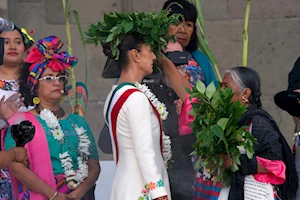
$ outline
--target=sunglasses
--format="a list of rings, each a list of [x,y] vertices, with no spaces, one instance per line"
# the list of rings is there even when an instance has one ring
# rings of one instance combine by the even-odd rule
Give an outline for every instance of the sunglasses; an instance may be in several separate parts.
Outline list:
[[[45,81],[49,83],[52,83],[56,81],[57,79],[59,82],[66,83],[67,81],[68,76],[64,75],[61,75],[56,77],[54,76],[47,76],[37,79],[40,81],[44,80]]]

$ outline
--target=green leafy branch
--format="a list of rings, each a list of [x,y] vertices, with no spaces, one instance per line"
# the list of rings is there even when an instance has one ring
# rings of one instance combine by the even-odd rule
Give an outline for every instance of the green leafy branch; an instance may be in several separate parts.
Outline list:
[[[248,26],[249,20],[250,8],[251,0],[247,0],[246,10],[245,14],[244,29],[242,36],[243,36],[243,54],[242,65],[246,67],[247,66],[248,56]]]
[[[256,142],[256,141],[247,129],[247,126],[239,127],[237,125],[243,113],[246,112],[246,106],[242,105],[239,101],[231,102],[233,95],[232,90],[228,88],[224,89],[220,87],[216,88],[213,82],[206,87],[200,80],[198,80],[192,90],[188,89],[187,90],[191,97],[197,99],[197,102],[192,104],[192,109],[189,113],[194,116],[194,120],[190,125],[198,140],[193,145],[195,155],[200,157],[196,164],[196,168],[200,168],[202,166],[209,168],[211,173],[213,174],[219,171],[219,175],[215,179],[216,182],[226,180],[233,172],[237,171],[240,164],[239,156],[241,155],[238,147],[243,147],[246,151],[248,157],[252,158],[254,151],[253,146]],[[224,160],[224,154],[226,154],[230,157],[231,163],[231,168],[229,169],[222,168]]]
[[[84,37],[82,29],[80,22],[78,13],[76,10],[72,10],[71,7],[71,1],[73,0],[62,0],[63,8],[65,17],[66,31],[67,38],[68,42],[68,46],[67,44],[69,54],[71,55],[73,54],[71,37],[70,24],[70,18],[72,13],[74,16],[82,42],[83,48],[84,48],[85,66],[85,85],[87,85],[88,79],[88,66],[87,61],[86,46],[84,42]],[[76,112],[76,101],[77,103],[76,96],[76,79],[75,72],[73,68],[72,67],[70,71],[71,73],[71,80],[73,99],[72,98],[73,104],[73,111]]]
[[[141,12],[142,13],[136,12],[131,13],[123,12],[112,12],[104,15],[104,19],[96,24],[91,24],[88,30],[85,34],[89,37],[84,41],[87,43],[93,43],[97,46],[99,42],[103,45],[105,43],[110,43],[112,54],[115,60],[119,60],[120,51],[118,47],[122,40],[124,35],[136,32],[141,35],[144,39],[146,45],[150,45],[153,52],[158,55],[167,45],[168,40],[171,39],[175,40],[174,36],[169,36],[168,31],[169,25],[173,24],[177,25],[179,23],[178,19],[180,15],[168,15],[169,11],[163,10],[159,12],[152,12],[148,14]]]
[[[204,18],[201,7],[200,0],[195,0],[195,3],[198,14],[197,23],[199,30],[200,30],[198,34],[199,38],[199,48],[203,51],[201,52],[205,53],[214,67],[216,73],[219,80],[219,81],[223,81],[222,80],[218,67],[218,64],[208,44],[208,42],[206,38],[206,33],[204,21]]]

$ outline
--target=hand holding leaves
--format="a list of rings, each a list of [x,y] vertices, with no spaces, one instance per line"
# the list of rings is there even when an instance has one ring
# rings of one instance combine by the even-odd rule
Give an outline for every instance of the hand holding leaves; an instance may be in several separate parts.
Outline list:
[[[239,128],[237,124],[245,111],[246,113],[246,106],[242,105],[239,101],[235,102],[231,102],[233,94],[232,90],[228,88],[224,89],[220,87],[216,88],[213,82],[206,87],[199,79],[191,90],[187,89],[192,99],[193,98],[197,98],[197,102],[192,104],[193,109],[191,110],[190,114],[194,116],[194,120],[190,125],[197,138],[196,143],[192,146],[195,148],[194,155],[201,157],[197,163],[197,167],[205,166],[209,168],[212,174],[219,171],[219,174],[214,181],[221,181],[228,176],[229,176],[234,172],[238,170],[238,165],[240,165],[240,159],[239,161],[240,154],[239,147],[245,148],[248,157],[251,158],[254,152],[253,147],[256,141],[247,129],[248,127],[244,126]]]

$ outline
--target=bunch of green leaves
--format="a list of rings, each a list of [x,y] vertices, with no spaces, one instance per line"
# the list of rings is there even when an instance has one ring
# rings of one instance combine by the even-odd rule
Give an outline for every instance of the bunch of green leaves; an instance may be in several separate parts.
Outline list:
[[[169,15],[169,11],[163,10],[159,12],[154,11],[150,13],[138,12],[134,12],[130,13],[126,12],[111,12],[108,14],[104,14],[104,19],[96,24],[91,24],[87,32],[84,33],[90,38],[85,39],[86,43],[94,43],[97,47],[99,40],[102,45],[105,43],[110,43],[112,54],[115,60],[119,59],[120,52],[118,46],[122,41],[124,35],[136,32],[144,39],[146,45],[150,45],[153,52],[158,55],[167,45],[168,40],[172,39],[175,41],[174,36],[168,35],[168,31],[169,25],[173,24],[178,25],[179,21],[179,15]]]
[[[237,171],[240,164],[240,152],[238,147],[244,147],[246,151],[248,158],[252,158],[254,151],[253,146],[256,142],[251,133],[247,130],[247,126],[238,127],[237,124],[245,111],[246,113],[246,106],[241,104],[240,101],[231,102],[233,95],[232,89],[228,88],[224,89],[220,87],[216,88],[213,82],[206,87],[202,81],[198,80],[192,90],[187,89],[188,92],[191,98],[197,98],[196,102],[192,104],[192,109],[189,113],[194,117],[194,121],[190,124],[197,139],[193,146],[195,150],[193,152],[199,159],[196,163],[196,168],[199,169],[203,166],[210,169],[210,173],[215,174],[218,170],[220,174],[213,180],[218,181],[223,181],[223,184],[229,184],[224,182],[230,178],[233,172]],[[227,169],[223,168],[224,156],[226,153],[230,158],[231,168]]]

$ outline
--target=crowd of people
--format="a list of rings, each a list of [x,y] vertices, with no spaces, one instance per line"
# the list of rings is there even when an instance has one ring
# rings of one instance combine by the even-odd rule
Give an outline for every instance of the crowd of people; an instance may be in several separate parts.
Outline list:
[[[199,50],[196,26],[197,10],[193,4],[185,0],[167,0],[163,6],[162,10],[168,10],[168,17],[179,15],[178,24],[171,24],[165,31],[174,36],[176,41],[166,41],[164,51],[158,54],[148,42],[150,37],[165,37],[161,35],[150,35],[139,31],[124,32],[116,46],[114,41],[102,42],[103,52],[107,57],[115,62],[120,74],[107,97],[103,110],[106,124],[106,129],[110,134],[112,150],[116,166],[116,171],[110,193],[110,200],[203,200],[279,199],[288,200],[300,199],[300,193],[298,189],[300,168],[299,140],[300,92],[300,57],[289,75],[289,90],[276,94],[274,98],[277,105],[294,117],[296,128],[294,154],[271,116],[262,109],[261,96],[261,84],[259,74],[251,67],[231,67],[227,69],[220,85],[216,80],[212,66],[207,56]],[[1,32],[0,37],[5,40],[3,63],[0,67],[0,121],[1,135],[0,168],[0,199],[9,200],[17,199],[24,200],[30,199],[37,200],[84,200],[100,199],[94,196],[93,189],[100,173],[99,157],[93,134],[86,120],[79,115],[65,112],[60,103],[65,94],[68,81],[68,70],[77,65],[77,58],[61,50],[63,43],[57,36],[50,36],[39,39],[33,48],[34,42],[25,30],[15,27],[13,31]],[[236,126],[249,126],[249,131],[258,142],[254,146],[254,156],[250,159],[241,152],[239,169],[233,174],[230,187],[214,180],[219,175],[202,166],[199,171],[194,165],[199,158],[190,155],[193,151],[192,145],[198,141],[189,124],[195,119],[190,114],[194,100],[186,90],[194,86],[199,79],[207,86],[212,82],[216,87],[231,88],[233,93],[232,102],[238,101],[248,108]],[[25,120],[30,121],[35,128],[35,134],[32,140],[23,147],[18,147],[13,137],[11,126]],[[165,54],[173,51],[180,52],[187,52],[187,64],[176,66]],[[171,137],[172,168],[165,162],[164,141],[165,133]],[[229,156],[225,158],[221,167],[230,168],[231,164]],[[163,73],[153,72],[154,61],[158,63]],[[257,188],[250,194],[248,188],[254,181]],[[119,53],[117,57],[113,48],[117,48]],[[29,54],[25,57],[24,52],[30,49]]]

